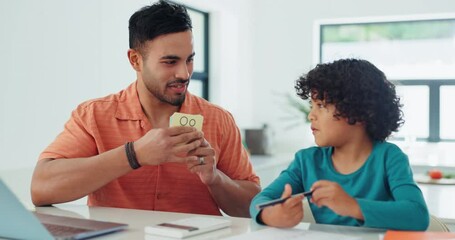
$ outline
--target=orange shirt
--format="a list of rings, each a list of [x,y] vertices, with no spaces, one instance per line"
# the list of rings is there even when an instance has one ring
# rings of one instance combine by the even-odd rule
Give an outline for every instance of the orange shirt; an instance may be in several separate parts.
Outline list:
[[[41,153],[39,159],[52,158],[76,158],[93,156],[118,147],[128,142],[137,140],[153,128],[143,112],[139,100],[135,82],[126,89],[116,94],[84,102],[74,110],[62,133]],[[220,215],[219,209],[207,188],[200,180],[198,176],[188,171],[186,164],[166,163],[156,166],[144,166],[110,182],[88,196],[88,205],[179,212]],[[181,107],[180,113],[200,114],[204,116],[203,128],[204,136],[216,152],[218,169],[234,180],[246,180],[259,183],[259,179],[255,174],[246,151],[242,146],[240,133],[231,114],[199,97],[187,93],[186,98]]]

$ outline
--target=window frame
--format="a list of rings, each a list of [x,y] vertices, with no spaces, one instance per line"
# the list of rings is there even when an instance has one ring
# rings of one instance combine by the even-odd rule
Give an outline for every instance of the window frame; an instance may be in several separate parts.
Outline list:
[[[381,17],[355,18],[343,19],[333,19],[319,20],[315,21],[314,25],[313,46],[314,44],[313,57],[313,62],[316,64],[321,63],[322,55],[322,45],[323,33],[322,29],[324,26],[343,25],[364,24],[387,23],[396,23],[420,21],[449,20],[455,20],[455,14],[434,14],[432,15],[397,16]],[[428,130],[429,134],[427,138],[418,138],[419,141],[436,142],[455,142],[455,139],[444,139],[440,137],[440,86],[455,86],[455,79],[399,79],[388,79],[396,85],[405,86],[427,86],[429,89],[429,123]],[[404,140],[404,138],[395,138],[398,140]]]
[[[440,137],[440,86],[455,86],[455,79],[414,79],[412,80],[390,80],[395,84],[401,86],[427,86],[429,89],[429,124],[428,128],[429,130],[429,134],[428,138],[418,138],[417,140],[425,141],[430,142],[455,142],[455,139],[444,139]],[[404,140],[405,139],[396,138],[400,140]]]
[[[209,82],[210,78],[209,71],[209,56],[210,56],[209,52],[210,48],[209,35],[209,28],[210,24],[209,22],[210,18],[209,17],[209,13],[186,5],[184,5],[187,9],[202,15],[204,20],[204,32],[203,37],[204,45],[203,43],[204,51],[203,57],[204,59],[203,63],[204,69],[205,70],[201,72],[199,71],[193,71],[193,73],[191,77],[191,80],[196,81],[200,81],[202,84],[202,95],[201,97],[207,100],[209,100]]]

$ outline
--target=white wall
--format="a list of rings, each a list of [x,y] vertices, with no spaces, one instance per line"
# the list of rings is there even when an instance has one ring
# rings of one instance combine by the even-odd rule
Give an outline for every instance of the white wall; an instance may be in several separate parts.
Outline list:
[[[1,118],[0,126],[1,132],[0,148],[2,156],[0,169],[16,168],[33,166],[39,154],[63,128],[64,122],[69,118],[71,111],[82,101],[116,92],[133,80],[135,76],[129,68],[126,53],[128,41],[127,28],[128,16],[140,5],[133,3],[126,4],[126,1],[70,1],[47,0],[41,1],[2,1],[0,5],[0,28],[1,32],[0,57],[0,77],[2,89],[0,114]]]
[[[151,1],[95,0],[72,1],[68,0],[20,0],[14,1],[0,0],[0,137],[0,170],[33,167],[39,154],[55,137],[62,129],[72,110],[82,101],[116,92],[135,80],[135,74],[127,62],[128,35],[127,26],[130,15],[139,8]],[[455,0],[408,0],[394,1],[390,0],[374,1],[346,0],[342,1],[330,0],[307,1],[291,0],[282,1],[262,0],[210,0],[179,0],[184,3],[211,12],[211,100],[232,112],[241,128],[259,127],[264,123],[270,123],[275,131],[275,151],[293,151],[312,143],[307,129],[302,126],[291,131],[284,131],[280,119],[283,115],[281,102],[283,98],[274,95],[278,93],[293,92],[294,79],[312,67],[313,45],[313,23],[315,19],[451,12],[455,12]]]

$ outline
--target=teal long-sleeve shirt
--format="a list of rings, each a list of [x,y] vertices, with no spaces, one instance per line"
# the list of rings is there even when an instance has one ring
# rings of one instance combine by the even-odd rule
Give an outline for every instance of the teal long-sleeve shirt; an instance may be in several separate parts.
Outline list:
[[[260,224],[258,217],[259,213],[255,206],[260,203],[275,199],[280,198],[286,183],[291,185],[293,194],[309,190],[313,183],[319,180],[327,180],[337,182],[348,194],[356,199],[364,216],[364,221],[360,221],[351,217],[341,216],[326,207],[318,207],[310,202],[310,207],[317,223],[357,226],[404,230],[426,230],[429,224],[429,214],[422,193],[414,181],[407,156],[396,145],[386,142],[375,142],[371,153],[362,167],[350,174],[341,174],[334,169],[331,156],[333,151],[333,147],[314,147],[298,151],[293,161],[286,170],[282,171],[278,178],[276,179],[253,199],[250,206],[250,215]]]

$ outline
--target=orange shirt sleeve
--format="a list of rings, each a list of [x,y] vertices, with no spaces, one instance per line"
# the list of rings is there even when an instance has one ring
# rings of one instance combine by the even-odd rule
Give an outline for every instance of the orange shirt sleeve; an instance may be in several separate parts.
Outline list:
[[[93,156],[98,154],[97,147],[90,128],[91,115],[87,105],[81,104],[72,113],[70,119],[65,123],[64,129],[48,147],[40,154],[39,159],[54,158],[54,159],[61,158],[67,158],[88,157]]]
[[[252,165],[249,159],[249,155],[245,148],[243,147],[242,142],[240,131],[235,123],[234,119],[230,113],[226,113],[220,121],[222,131],[220,137],[220,154],[219,158],[218,168],[231,178],[231,179],[236,180],[246,180],[254,182],[258,184],[260,183],[259,177],[255,173],[253,169]]]

